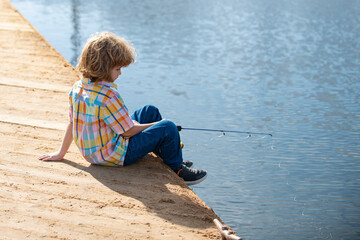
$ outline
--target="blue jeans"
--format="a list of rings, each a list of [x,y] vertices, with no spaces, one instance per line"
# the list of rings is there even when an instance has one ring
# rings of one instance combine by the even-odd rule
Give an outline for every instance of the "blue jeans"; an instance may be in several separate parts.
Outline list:
[[[159,111],[155,106],[147,105],[142,108],[134,112],[131,118],[141,124],[150,123],[160,121],[160,122],[131,137],[130,137],[124,163],[124,166],[129,165],[151,152],[153,152],[162,158],[165,164],[167,164],[170,168],[176,172],[180,169],[183,161],[182,154],[182,150],[180,144],[180,136],[176,125],[172,122],[168,120],[163,120]]]

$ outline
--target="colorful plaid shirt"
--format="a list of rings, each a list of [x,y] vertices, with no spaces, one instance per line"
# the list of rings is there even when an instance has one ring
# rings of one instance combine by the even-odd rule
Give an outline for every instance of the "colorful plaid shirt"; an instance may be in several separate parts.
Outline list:
[[[113,83],[103,81],[94,83],[90,82],[89,79],[82,79],[74,84],[69,94],[69,103],[70,107],[69,112],[70,121],[73,122],[73,135],[75,143],[86,160],[90,163],[111,166],[116,166],[123,165],[124,160],[128,144],[128,138],[123,138],[122,134],[131,128],[134,124],[122,99],[117,90],[117,86]]]

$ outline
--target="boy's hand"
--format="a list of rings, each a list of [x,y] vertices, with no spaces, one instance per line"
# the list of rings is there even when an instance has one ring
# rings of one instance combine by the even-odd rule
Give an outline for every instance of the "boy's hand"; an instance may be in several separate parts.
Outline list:
[[[73,140],[72,127],[73,129],[73,123],[69,123],[66,129],[62,144],[58,151],[40,156],[38,159],[42,161],[58,161],[63,160],[63,159],[69,148]]]
[[[39,160],[44,161],[58,161],[62,160],[64,156],[58,151],[59,152],[55,152],[43,155],[38,158]]]
[[[140,125],[140,123],[135,120],[132,120],[135,126],[136,125]]]

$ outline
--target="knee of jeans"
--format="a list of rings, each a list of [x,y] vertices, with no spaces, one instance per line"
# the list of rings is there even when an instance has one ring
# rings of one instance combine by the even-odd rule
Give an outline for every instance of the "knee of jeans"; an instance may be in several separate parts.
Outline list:
[[[161,123],[166,127],[167,131],[171,133],[171,134],[178,133],[178,130],[176,124],[169,120],[162,120]]]
[[[148,110],[146,111],[153,112],[159,112],[159,110],[156,106],[152,105],[147,105],[144,107]]]

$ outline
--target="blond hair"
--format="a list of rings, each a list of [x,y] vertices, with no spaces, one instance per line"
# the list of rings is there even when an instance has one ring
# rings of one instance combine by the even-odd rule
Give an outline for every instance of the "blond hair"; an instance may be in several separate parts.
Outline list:
[[[136,55],[135,50],[126,39],[121,38],[110,32],[101,32],[93,35],[88,39],[79,58],[76,68],[82,75],[85,78],[89,78],[91,82],[103,81],[107,81],[112,82],[110,71],[115,67],[126,67],[135,61]]]

